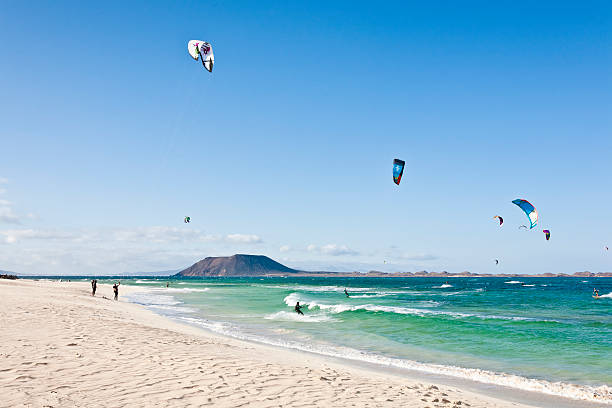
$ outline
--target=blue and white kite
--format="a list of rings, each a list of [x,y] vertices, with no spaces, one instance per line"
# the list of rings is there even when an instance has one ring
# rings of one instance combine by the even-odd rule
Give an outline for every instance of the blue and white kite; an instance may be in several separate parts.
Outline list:
[[[538,220],[538,214],[536,209],[531,203],[526,200],[522,199],[516,199],[511,202],[523,210],[527,216],[530,222],[530,229],[534,228],[537,224]]]

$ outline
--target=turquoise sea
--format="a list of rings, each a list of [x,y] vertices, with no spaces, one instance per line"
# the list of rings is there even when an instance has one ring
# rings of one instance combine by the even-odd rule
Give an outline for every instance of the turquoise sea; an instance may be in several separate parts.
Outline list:
[[[612,403],[612,278],[448,278],[352,278],[141,278],[121,281],[144,289],[128,297],[129,301],[141,304],[160,314],[229,336],[359,361],[444,375],[578,399]],[[302,317],[293,311],[297,301],[306,306]],[[592,297],[594,287],[602,296],[599,300]],[[344,296],[345,287],[350,297]]]

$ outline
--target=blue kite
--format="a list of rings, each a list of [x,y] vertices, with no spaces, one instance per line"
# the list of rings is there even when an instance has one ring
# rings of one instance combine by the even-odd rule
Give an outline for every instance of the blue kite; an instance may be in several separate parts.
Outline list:
[[[530,229],[534,228],[537,224],[538,220],[538,214],[536,209],[531,203],[526,200],[522,199],[516,199],[511,202],[523,210],[527,216],[530,222]]]
[[[394,159],[393,164],[393,180],[395,184],[399,185],[402,177],[405,164],[405,161],[398,159]]]

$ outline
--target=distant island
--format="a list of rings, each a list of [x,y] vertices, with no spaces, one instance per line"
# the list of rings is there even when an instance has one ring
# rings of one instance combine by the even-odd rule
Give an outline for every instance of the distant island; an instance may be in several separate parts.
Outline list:
[[[466,271],[458,273],[453,273],[445,271],[439,272],[430,272],[426,271],[389,273],[380,271],[358,272],[341,272],[307,271],[292,269],[264,255],[257,255],[238,254],[227,257],[208,257],[179,272],[173,276],[207,277],[252,276],[288,276],[315,277],[510,277],[612,277],[612,272],[601,272],[595,273],[586,271],[569,274],[557,273],[559,274],[547,273],[535,275],[525,274],[478,274]]]
[[[203,277],[236,276],[262,276],[295,274],[299,274],[303,272],[288,267],[277,262],[266,256],[260,255],[253,255],[238,254],[228,257],[208,257],[179,272],[175,276],[199,276]]]

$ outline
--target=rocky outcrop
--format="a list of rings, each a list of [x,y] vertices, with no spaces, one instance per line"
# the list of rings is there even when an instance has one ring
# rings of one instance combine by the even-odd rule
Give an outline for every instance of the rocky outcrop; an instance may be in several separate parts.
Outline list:
[[[237,254],[229,257],[208,257],[179,272],[174,276],[199,276],[203,277],[226,276],[249,276],[280,275],[300,272],[277,262],[266,256],[260,255],[253,255]]]

